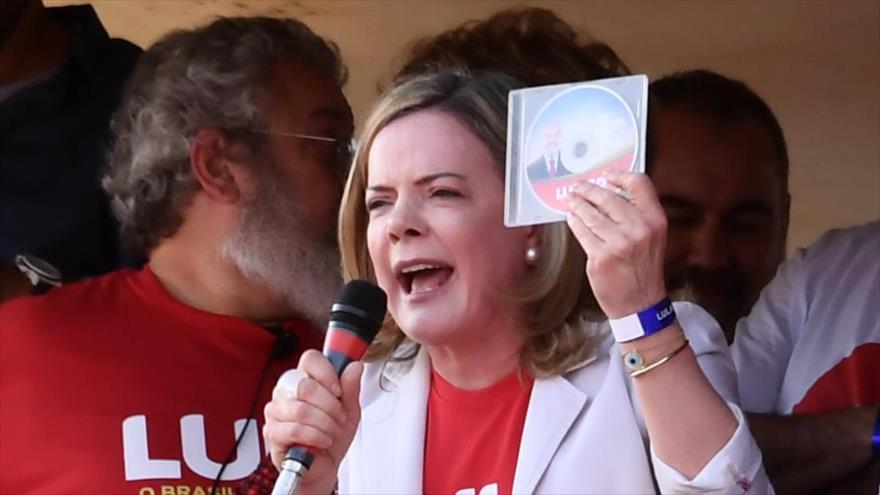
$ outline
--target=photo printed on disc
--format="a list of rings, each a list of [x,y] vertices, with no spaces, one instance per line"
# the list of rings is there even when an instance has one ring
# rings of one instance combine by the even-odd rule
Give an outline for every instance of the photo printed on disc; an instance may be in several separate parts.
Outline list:
[[[624,100],[614,91],[598,85],[578,85],[555,96],[540,109],[527,134],[524,162],[529,165],[522,167],[523,181],[528,183],[532,191],[542,204],[556,212],[565,213],[567,209],[566,197],[577,182],[599,178],[605,171],[612,170],[630,171],[634,169],[639,150],[639,132],[635,118]]]

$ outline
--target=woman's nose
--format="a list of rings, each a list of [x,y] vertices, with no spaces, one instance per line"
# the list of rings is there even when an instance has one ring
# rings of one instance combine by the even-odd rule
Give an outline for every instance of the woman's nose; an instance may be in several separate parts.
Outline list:
[[[426,232],[426,225],[422,218],[421,212],[417,205],[404,201],[398,201],[394,206],[390,213],[387,225],[387,233],[393,242],[398,242],[403,239],[421,236]]]

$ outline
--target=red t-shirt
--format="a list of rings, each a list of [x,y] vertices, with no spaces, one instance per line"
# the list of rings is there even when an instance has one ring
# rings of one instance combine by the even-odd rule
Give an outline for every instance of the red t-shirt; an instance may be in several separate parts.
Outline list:
[[[239,449],[226,469],[218,494],[231,494],[239,481],[254,471],[266,452],[261,439],[262,410],[280,373],[294,365],[303,349],[320,347],[320,334],[303,322],[290,322],[287,326],[300,340],[291,356],[274,360],[261,385],[260,377],[277,337],[249,321],[199,311],[172,299],[149,269],[116,272],[96,279],[56,289],[43,297],[15,299],[0,307],[0,493],[184,495],[207,494],[221,462],[232,452],[236,434],[243,428],[256,395],[256,406]]]
[[[475,391],[460,390],[447,382],[432,370],[431,387],[428,403],[423,488],[426,494],[490,495],[511,493],[521,438],[534,379],[524,373],[515,372],[489,387]]]

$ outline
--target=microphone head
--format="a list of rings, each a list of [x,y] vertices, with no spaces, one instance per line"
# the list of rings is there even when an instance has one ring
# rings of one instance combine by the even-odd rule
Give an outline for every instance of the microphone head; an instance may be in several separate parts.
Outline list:
[[[357,279],[349,282],[344,286],[331,308],[330,320],[347,323],[346,327],[368,343],[372,341],[381,326],[386,314],[387,296],[383,290],[369,281]]]

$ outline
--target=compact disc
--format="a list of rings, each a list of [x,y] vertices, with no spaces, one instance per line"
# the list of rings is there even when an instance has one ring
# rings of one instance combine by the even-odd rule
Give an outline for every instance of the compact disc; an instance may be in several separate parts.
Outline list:
[[[522,168],[524,179],[537,197],[544,205],[558,212],[567,211],[566,197],[576,183],[600,177],[607,170],[634,170],[638,154],[639,134],[636,119],[626,102],[614,91],[605,87],[588,83],[574,86],[553,97],[539,110],[526,135],[526,166]]]

